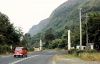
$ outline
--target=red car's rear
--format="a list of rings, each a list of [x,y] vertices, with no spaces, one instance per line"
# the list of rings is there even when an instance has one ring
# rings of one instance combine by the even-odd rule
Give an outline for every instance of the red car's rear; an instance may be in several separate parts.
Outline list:
[[[27,49],[23,47],[16,47],[14,53],[14,57],[27,57]]]

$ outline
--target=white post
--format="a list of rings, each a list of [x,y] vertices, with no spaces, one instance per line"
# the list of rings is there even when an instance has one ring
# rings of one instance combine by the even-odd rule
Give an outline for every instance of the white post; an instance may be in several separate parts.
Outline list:
[[[68,30],[68,50],[72,49],[71,48],[71,41],[70,34],[70,30]]]
[[[42,40],[40,38],[40,52],[42,49]]]
[[[79,12],[80,18],[80,50],[82,50],[82,27],[81,16],[81,12],[82,8],[81,7]]]
[[[10,47],[12,51],[12,44]]]
[[[94,45],[92,43],[91,47],[92,51],[94,49]]]

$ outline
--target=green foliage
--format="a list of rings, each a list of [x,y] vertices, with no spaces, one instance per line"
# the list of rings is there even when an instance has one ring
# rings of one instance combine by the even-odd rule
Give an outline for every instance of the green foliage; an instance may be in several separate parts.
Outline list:
[[[31,37],[31,46],[35,47],[39,47],[39,44],[40,38],[44,39],[41,37],[41,33],[36,34],[38,35],[34,35],[34,37]]]
[[[6,45],[2,46],[1,44],[0,46],[0,54],[11,53],[12,52],[10,46]]]
[[[97,12],[89,14],[89,18],[90,17],[88,21],[88,27],[89,41],[90,43],[94,43],[95,47],[95,48],[100,50],[100,13],[95,13]]]
[[[49,45],[51,45],[51,41],[55,39],[55,35],[53,33],[53,29],[51,28],[47,30],[44,35],[44,39],[43,37],[45,43],[44,46],[44,47],[49,48],[50,48]]]
[[[27,47],[30,51],[31,47],[33,49],[31,38],[30,34],[28,33],[26,33],[23,37],[23,39],[21,41],[21,46]]]
[[[50,41],[55,39],[55,37],[53,33],[53,29],[51,28],[49,29],[45,32],[45,37],[44,35],[45,40],[46,40]]]
[[[52,49],[59,48],[66,48],[67,47],[66,44],[67,46],[66,40],[62,39],[54,39],[56,40],[51,40],[53,41],[49,42],[48,48]]]
[[[55,44],[59,43],[57,41],[59,41],[60,43],[59,39],[63,40],[63,39],[66,40],[66,44],[67,42],[67,30],[69,30],[70,28],[71,32],[71,40],[72,46],[76,47],[74,46],[79,45],[79,40],[80,42],[79,37],[80,34],[79,29],[79,9],[81,6],[82,10],[82,26],[83,32],[82,30],[83,40],[83,45],[86,45],[86,34],[85,29],[86,31],[85,27],[86,29],[85,22],[85,17],[84,17],[86,13],[94,13],[89,16],[93,16],[89,18],[92,18],[88,20],[90,21],[90,20],[92,21],[88,23],[91,24],[88,26],[90,26],[88,30],[89,30],[90,34],[89,35],[90,44],[91,42],[95,43],[94,42],[99,45],[100,40],[99,35],[99,24],[95,24],[93,23],[96,23],[94,21],[98,21],[96,17],[95,19],[94,17],[100,15],[92,12],[98,12],[99,14],[100,10],[100,3],[99,5],[100,1],[98,0],[69,0],[69,1],[64,3],[54,10],[53,12],[48,19],[50,19],[46,21],[48,21],[47,26],[46,26],[38,33],[43,33],[44,34],[41,34],[46,36],[42,38],[44,38],[44,42],[47,47],[50,46],[50,48],[54,48],[59,46]],[[37,35],[39,37],[36,37],[36,34],[34,37],[33,35],[34,41],[35,39],[38,40],[41,38],[39,36],[41,35],[38,34]],[[52,28],[53,30],[53,34],[49,31],[47,30],[51,28]],[[63,43],[62,43],[58,45],[63,45]],[[93,24],[95,25],[91,26]],[[59,40],[55,41],[57,39]],[[97,29],[92,29],[95,28]],[[63,47],[65,46],[60,46]],[[96,22],[97,23],[99,22]],[[49,34],[50,33],[52,34]],[[52,38],[53,37],[55,38]]]
[[[18,31],[14,28],[13,24],[10,23],[8,17],[5,15],[1,13],[0,14],[0,44],[3,45],[5,44],[10,45],[14,45],[12,44],[16,45],[17,44],[18,46],[19,43],[17,42],[20,42],[20,38],[21,34],[18,32],[20,31]]]
[[[1,53],[4,53],[10,51],[9,49],[11,49],[8,47],[12,45],[14,48],[16,45],[20,45],[20,37],[22,36],[22,32],[16,29],[13,25],[13,24],[10,23],[8,17],[5,15],[1,13],[0,14],[0,43]]]

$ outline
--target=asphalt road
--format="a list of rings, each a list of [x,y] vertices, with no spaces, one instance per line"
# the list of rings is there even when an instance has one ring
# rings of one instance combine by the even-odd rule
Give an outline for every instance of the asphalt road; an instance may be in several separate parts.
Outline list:
[[[28,54],[28,57],[24,58],[14,58],[13,55],[7,56],[2,55],[4,56],[0,56],[0,64],[100,64],[100,62],[96,62],[92,61],[92,62],[87,61],[89,62],[85,61],[84,61],[80,59],[76,59],[78,58],[74,59],[65,58],[67,59],[61,59],[61,61],[59,60],[58,62],[56,59],[55,63],[53,59],[55,55],[59,56],[60,55],[66,54],[68,52],[64,50],[57,51],[53,50],[46,50],[48,51],[34,52],[30,53],[32,54]]]
[[[4,57],[0,56],[0,64],[53,64],[52,59],[53,56],[57,54],[65,54],[60,52],[63,52],[61,51],[56,51],[52,50],[52,52],[50,49],[49,51],[35,52],[31,52],[33,53],[29,54],[27,58],[14,58],[13,56],[9,56],[5,57],[7,56]]]

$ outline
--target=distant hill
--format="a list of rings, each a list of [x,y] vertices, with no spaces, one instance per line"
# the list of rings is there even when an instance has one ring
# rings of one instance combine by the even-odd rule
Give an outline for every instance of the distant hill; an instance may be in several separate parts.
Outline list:
[[[78,25],[79,27],[79,8],[82,7],[82,14],[83,16],[86,12],[99,11],[100,11],[100,0],[68,0],[68,1],[62,4],[51,13],[50,17],[46,19],[41,21],[38,25],[33,26],[29,31],[29,32],[31,35],[35,35],[41,32],[45,31],[50,28],[52,28],[56,31],[54,32],[59,31],[60,31],[64,29],[65,25],[66,26],[69,28],[73,26],[74,26]]]
[[[45,28],[49,22],[49,19],[48,18],[43,20],[37,25],[34,25],[29,31],[29,32],[31,35],[31,36],[35,35],[40,32],[42,32],[40,31],[44,29],[42,28]]]

